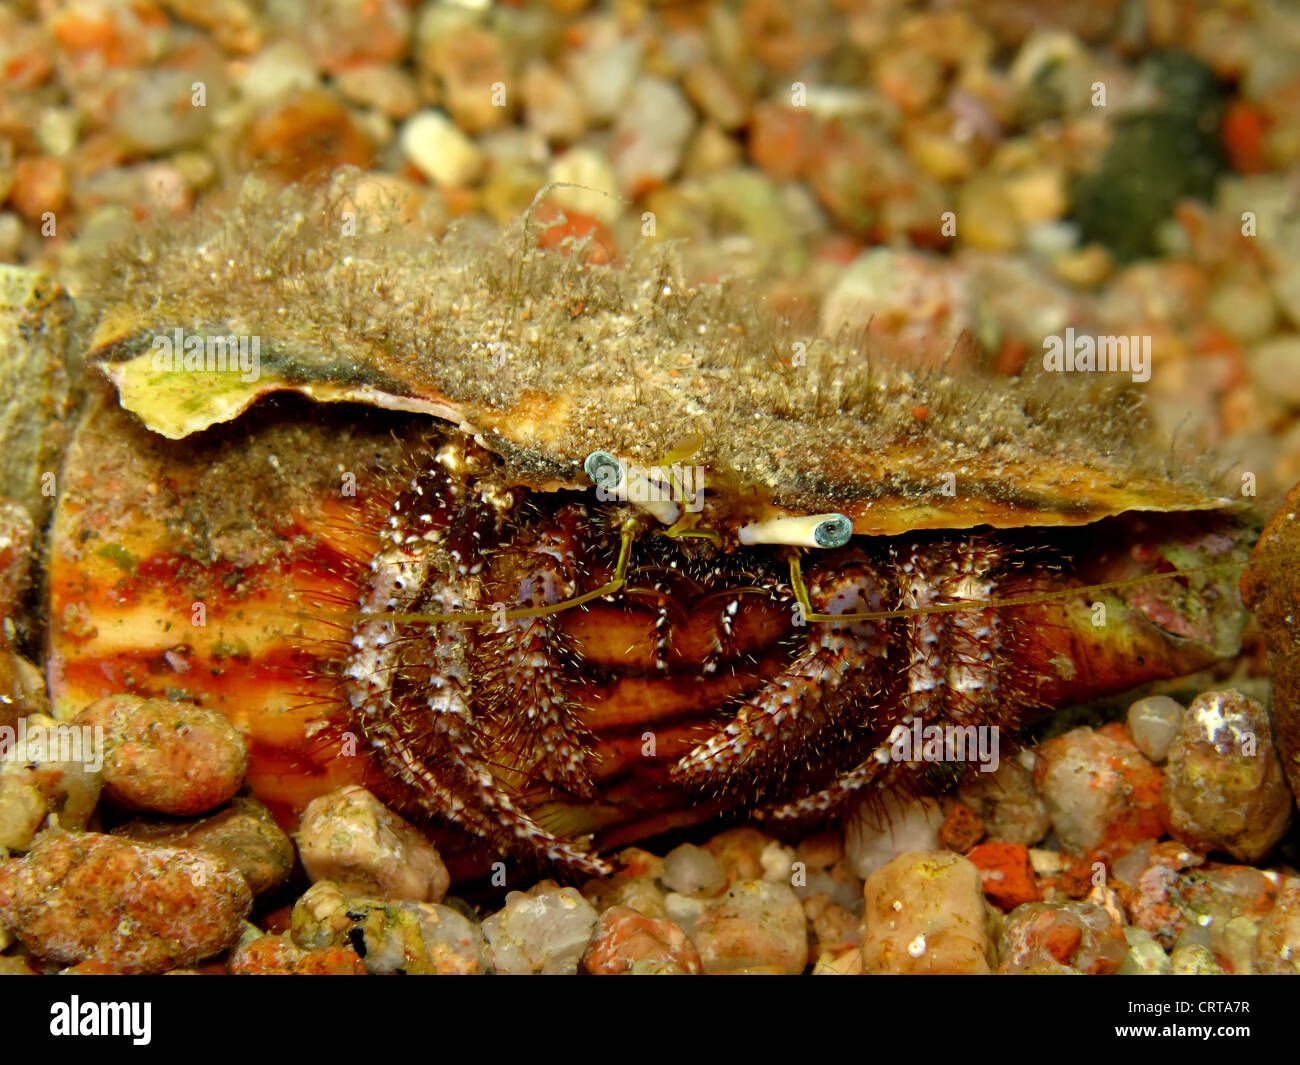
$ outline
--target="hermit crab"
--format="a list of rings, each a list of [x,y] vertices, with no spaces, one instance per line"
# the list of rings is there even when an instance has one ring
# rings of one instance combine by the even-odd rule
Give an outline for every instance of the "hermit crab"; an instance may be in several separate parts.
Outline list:
[[[687,286],[671,250],[648,242],[616,265],[594,265],[579,246],[547,249],[544,231],[528,216],[502,236],[465,226],[432,243],[392,225],[360,225],[346,183],[313,194],[248,186],[232,211],[117,252],[90,286],[101,309],[88,351],[99,380],[63,471],[49,559],[51,697],[64,714],[121,689],[194,700],[224,710],[252,739],[252,788],[287,819],[309,799],[344,782],[366,781],[407,814],[468,841],[466,854],[507,855],[587,874],[605,871],[603,850],[742,808],[773,819],[828,818],[884,790],[930,791],[975,768],[960,747],[978,729],[1001,731],[1008,746],[1026,714],[1200,669],[1236,651],[1245,618],[1234,586],[1257,529],[1252,517],[1148,441],[1132,394],[1095,378],[1007,381],[878,363],[849,338],[790,338],[728,285]],[[892,738],[920,723],[945,730],[944,757],[898,756]]]

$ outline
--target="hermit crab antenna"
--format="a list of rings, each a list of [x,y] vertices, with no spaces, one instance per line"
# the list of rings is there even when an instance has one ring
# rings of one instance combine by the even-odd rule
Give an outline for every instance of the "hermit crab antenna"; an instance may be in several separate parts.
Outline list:
[[[848,543],[853,533],[852,520],[844,514],[831,512],[826,514],[773,518],[747,524],[738,530],[739,539],[744,545],[777,544],[798,547],[830,549],[841,547]]]

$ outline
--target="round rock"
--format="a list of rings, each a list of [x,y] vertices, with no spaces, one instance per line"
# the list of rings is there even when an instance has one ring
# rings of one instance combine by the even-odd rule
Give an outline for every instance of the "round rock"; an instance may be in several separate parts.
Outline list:
[[[117,694],[92,703],[75,718],[78,725],[103,728],[104,755],[103,774],[105,794],[128,808],[184,816],[200,815],[230,800],[240,789],[249,762],[245,739],[222,714],[192,704]]]
[[[1161,799],[1161,812],[1173,836],[1201,852],[1223,851],[1246,863],[1262,859],[1285,834],[1291,819],[1292,798],[1274,747],[1268,715],[1259,703],[1234,690],[1204,693],[1195,699],[1184,716],[1180,732],[1170,747]]]
[[[329,880],[338,884],[342,890],[361,895],[374,895],[384,898],[434,902],[442,900],[451,881],[437,849],[418,830],[382,805],[369,791],[358,786],[348,786],[312,800],[305,810],[296,838],[303,865],[312,881]]]
[[[252,897],[244,878],[214,856],[196,850],[157,848],[95,833],[46,832],[24,858],[0,863],[0,919],[35,957],[65,966],[94,959],[121,973],[158,973],[199,962],[232,946],[240,938],[241,922],[251,909]]]

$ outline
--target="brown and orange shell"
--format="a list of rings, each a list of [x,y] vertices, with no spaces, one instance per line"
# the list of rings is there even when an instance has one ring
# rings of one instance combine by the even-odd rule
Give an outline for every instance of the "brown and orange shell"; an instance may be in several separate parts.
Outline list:
[[[851,342],[811,340],[805,362],[789,363],[787,341],[726,287],[687,288],[663,249],[643,249],[632,264],[604,267],[537,249],[526,224],[491,241],[468,229],[431,246],[389,231],[338,237],[338,197],[304,202],[300,193],[247,194],[234,217],[144,239],[134,253],[117,255],[97,284],[104,306],[87,357],[117,389],[97,382],[65,464],[49,548],[49,678],[55,711],[66,718],[100,696],[123,691],[191,700],[223,710],[252,741],[251,788],[288,824],[312,797],[357,780],[385,790],[356,744],[345,742],[339,667],[398,470],[434,425],[473,436],[501,459],[505,482],[533,492],[591,488],[582,461],[595,449],[649,465],[694,439],[690,461],[708,469],[708,523],[727,532],[770,517],[842,512],[860,536],[897,536],[922,530],[1055,529],[1074,563],[1056,592],[1126,579],[1198,542],[1230,503],[1192,474],[1171,479],[1125,392],[1092,382],[973,380],[870,363]],[[778,668],[791,620],[759,597],[746,598],[735,636],[753,665],[747,672],[654,677],[636,667],[653,636],[645,613],[599,602],[563,614],[565,636],[608,677],[580,712],[592,737],[593,800],[548,800],[529,812],[563,836],[593,835],[602,849],[713,818],[726,804],[674,786],[666,768],[697,741],[702,723]],[[1035,677],[1039,703],[1059,706],[1197,670],[1237,650],[1244,613],[1209,577],[1214,609],[1192,609],[1150,590],[1108,599],[1109,623],[1099,628],[1090,618],[1093,594],[1043,596],[1041,583],[998,590],[1039,637],[1015,668]],[[260,363],[255,374],[179,372],[154,365],[155,342],[174,334],[259,337]],[[678,654],[704,661],[712,619],[690,615],[673,636]],[[1215,543],[1235,552],[1254,539],[1250,523],[1223,517]],[[642,735],[653,728],[659,757],[641,757]]]
[[[146,430],[102,386],[88,407],[65,465],[49,551],[49,676],[55,712],[66,719],[100,696],[123,691],[190,700],[221,710],[249,737],[252,751],[249,786],[289,826],[310,799],[345,783],[364,782],[384,794],[385,781],[369,767],[364,750],[340,741],[347,724],[338,670],[392,483],[390,472],[427,429],[425,420],[352,406],[318,407],[296,396],[273,400],[238,421],[176,443]],[[565,628],[586,659],[626,670],[592,698],[582,717],[596,739],[591,759],[598,797],[589,802],[553,803],[533,814],[570,835],[593,833],[600,847],[612,847],[711,819],[725,807],[673,787],[665,768],[698,740],[699,726],[748,682],[743,675],[661,680],[634,668],[654,638],[647,616],[611,604],[565,613]],[[1104,630],[1090,621],[1091,595],[1013,607],[1041,636],[1023,669],[1050,678],[1039,694],[1046,705],[1065,705],[1201,668],[1236,649],[1241,620],[1229,611],[1194,631],[1155,624],[1136,606],[1116,599]],[[1131,574],[1137,544],[1160,544],[1162,519],[1137,516],[1113,518],[1106,535],[1081,538],[1074,583],[1122,579]],[[758,670],[776,668],[778,644],[790,633],[788,616],[754,597],[738,619],[737,640],[754,651]],[[679,653],[704,659],[712,618],[691,617],[675,640]],[[640,751],[647,728],[656,732],[660,759],[646,760]]]

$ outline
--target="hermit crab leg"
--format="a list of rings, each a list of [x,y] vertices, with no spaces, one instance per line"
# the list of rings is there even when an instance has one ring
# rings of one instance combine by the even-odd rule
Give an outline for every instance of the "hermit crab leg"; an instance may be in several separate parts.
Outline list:
[[[995,587],[992,575],[1002,558],[1001,552],[987,540],[970,540],[958,546],[912,544],[892,552],[900,575],[900,600],[905,611],[917,611],[906,617],[906,643],[909,652],[902,726],[911,726],[915,718],[928,715],[930,723],[941,726],[964,721],[980,723],[991,710],[997,696],[1004,636],[995,607],[972,607],[966,610],[925,612],[927,607],[989,602]],[[879,784],[883,776],[917,771],[923,762],[894,764],[892,745],[887,737],[867,758],[819,791],[763,812],[761,816],[776,820],[792,820],[830,814],[868,787]]]
[[[592,785],[586,762],[590,733],[580,726],[569,690],[559,624],[554,616],[505,618],[502,630],[487,645],[501,666],[493,672],[498,706],[530,741],[524,745],[541,749],[540,775],[549,782],[586,798],[592,794]],[[522,572],[511,580],[515,605],[526,608],[559,604],[572,598],[576,587],[578,562],[581,555],[581,532],[588,518],[585,508],[571,507],[558,514],[538,543],[522,550]]]
[[[421,663],[409,662],[412,640],[398,637],[394,624],[406,611],[430,603],[442,616],[463,613],[483,567],[482,551],[499,536],[503,515],[512,504],[509,494],[489,478],[470,480],[484,465],[467,447],[448,447],[440,451],[436,463],[416,476],[396,500],[383,538],[387,544],[371,562],[372,577],[353,631],[353,655],[343,680],[347,697],[375,754],[386,769],[410,786],[417,802],[430,813],[496,843],[521,847],[525,851],[596,876],[608,872],[608,865],[579,846],[548,833],[516,805],[488,767],[478,748],[481,723],[474,720],[469,655],[470,636],[462,625],[441,626],[422,644],[429,656]],[[419,711],[402,671],[419,665],[425,708]],[[406,693],[408,705],[394,705]]]
[[[1003,636],[995,608],[973,608],[966,610],[914,614],[906,619],[908,656],[906,707],[912,715],[965,718],[989,707],[997,692],[997,659],[1002,647]],[[972,540],[958,546],[913,544],[894,552],[901,578],[901,602],[904,609],[917,610],[942,605],[988,602],[995,588],[991,573],[1003,559],[998,549],[987,541]]]
[[[744,702],[733,720],[678,761],[672,772],[678,780],[696,785],[733,777],[756,765],[770,762],[787,744],[820,731],[833,720],[839,697],[856,677],[869,676],[872,666],[887,650],[884,628],[875,622],[826,623],[809,626],[804,652],[786,669]],[[822,613],[834,615],[878,609],[883,601],[881,581],[863,561],[848,561],[814,582],[809,590],[812,605]]]

